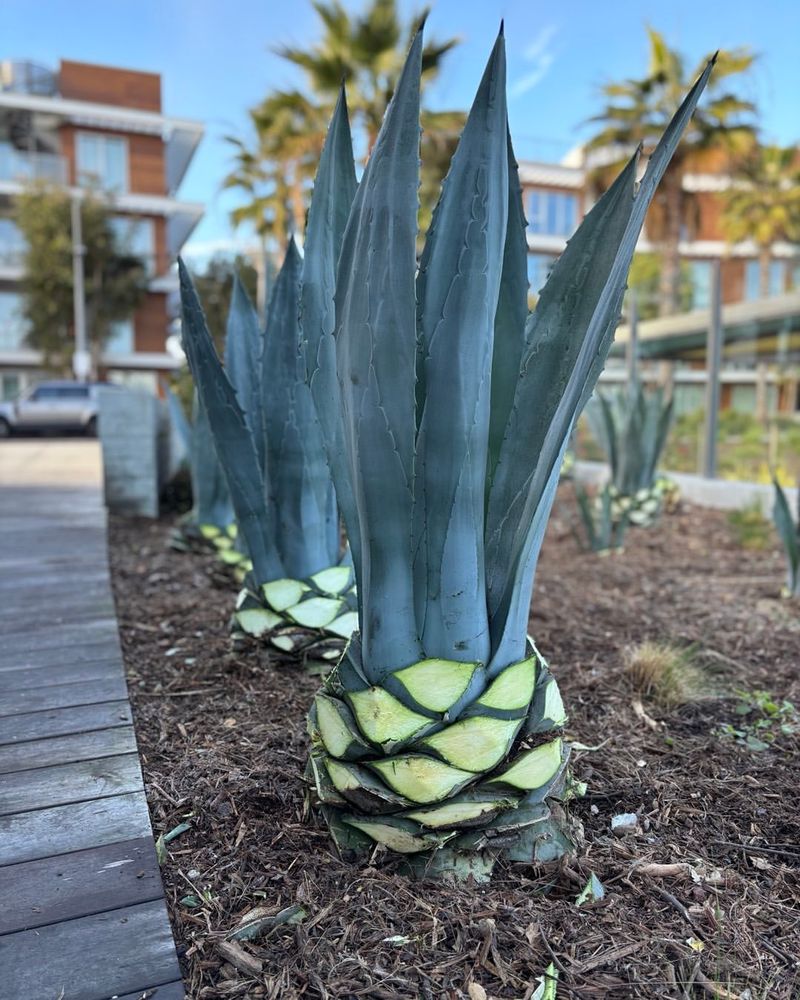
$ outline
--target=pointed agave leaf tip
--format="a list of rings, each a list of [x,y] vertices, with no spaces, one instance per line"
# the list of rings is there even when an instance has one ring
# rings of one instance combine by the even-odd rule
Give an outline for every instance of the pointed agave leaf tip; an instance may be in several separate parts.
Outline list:
[[[504,35],[504,18],[501,18],[499,30],[498,35],[499,33],[499,37],[503,37]]]

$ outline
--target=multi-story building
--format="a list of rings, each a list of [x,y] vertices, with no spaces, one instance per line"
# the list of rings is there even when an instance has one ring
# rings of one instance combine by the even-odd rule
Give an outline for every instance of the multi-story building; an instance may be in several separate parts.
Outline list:
[[[685,212],[680,251],[688,287],[688,308],[697,310],[707,308],[710,300],[712,262],[720,259],[722,299],[725,304],[757,300],[760,296],[758,249],[753,241],[732,245],[726,241],[721,225],[722,193],[732,185],[725,156],[714,152],[696,157],[691,171],[685,174],[683,181]],[[562,252],[568,239],[593,201],[589,172],[596,163],[588,162],[584,150],[578,149],[569,154],[562,163],[523,162],[519,165],[528,222],[529,274],[532,291],[540,289],[556,256]],[[796,245],[777,243],[773,246],[770,273],[770,296],[777,295],[800,288],[800,254]],[[649,239],[647,223],[638,246],[640,253],[657,250],[656,244]]]
[[[112,208],[115,223],[127,249],[145,261],[149,278],[148,293],[132,319],[117,324],[101,358],[102,374],[119,381],[154,383],[155,373],[176,367],[176,357],[166,349],[176,305],[177,282],[172,265],[179,250],[202,216],[203,206],[179,200],[178,189],[204,132],[201,123],[164,116],[161,101],[161,77],[156,74],[62,60],[56,73],[27,62],[0,62],[0,399],[13,396],[30,381],[41,376],[40,356],[25,345],[26,333],[18,287],[22,275],[23,239],[13,220],[13,200],[33,181],[41,180],[63,186],[74,195],[84,189],[104,192]]]

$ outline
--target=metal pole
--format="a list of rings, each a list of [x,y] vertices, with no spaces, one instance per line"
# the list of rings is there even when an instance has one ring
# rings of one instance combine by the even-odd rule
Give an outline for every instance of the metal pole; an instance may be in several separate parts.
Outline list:
[[[716,478],[717,470],[717,443],[720,397],[720,376],[723,336],[720,261],[716,260],[712,263],[711,300],[710,321],[707,340],[705,434],[704,447],[704,475],[708,478]]]
[[[632,288],[628,291],[629,303],[629,338],[627,343],[626,360],[628,390],[631,391],[636,384],[638,377],[638,311],[636,290]]]
[[[84,265],[85,247],[82,241],[81,208],[81,200],[79,195],[72,195],[71,205],[72,254],[73,258],[73,302],[75,347],[73,357],[73,369],[76,379],[83,380],[87,379],[91,371],[91,358],[88,350],[86,326],[84,274]]]

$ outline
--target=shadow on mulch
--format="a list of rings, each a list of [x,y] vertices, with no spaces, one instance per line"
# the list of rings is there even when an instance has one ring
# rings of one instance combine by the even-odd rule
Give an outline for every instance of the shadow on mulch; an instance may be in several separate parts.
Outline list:
[[[318,817],[307,809],[302,775],[307,747],[304,716],[319,681],[296,668],[269,662],[262,652],[230,653],[226,627],[234,590],[211,557],[170,552],[165,523],[111,519],[111,553],[114,587],[150,809],[157,835],[189,819],[190,829],[170,841],[162,871],[189,998],[382,998],[386,1000],[529,999],[549,962],[559,969],[558,998],[666,998],[699,997],[784,1000],[800,997],[800,827],[796,798],[800,775],[798,734],[780,735],[766,751],[754,752],[715,732],[726,723],[738,724],[734,688],[764,689],[800,704],[800,618],[775,599],[784,570],[779,551],[754,552],[736,548],[723,514],[691,508],[664,519],[658,529],[631,532],[625,553],[607,559],[579,552],[566,522],[571,502],[562,496],[545,542],[530,629],[555,672],[571,716],[568,738],[599,749],[574,753],[575,770],[590,790],[573,808],[586,829],[586,844],[572,861],[547,870],[531,866],[498,867],[489,887],[408,882],[384,854],[357,865],[341,861]],[[622,664],[623,647],[647,639],[696,644],[715,695],[664,714],[645,703],[648,719],[637,715]],[[242,915],[258,905],[274,913],[298,903],[307,916],[231,953],[223,943]],[[640,832],[620,839],[610,836],[610,818],[621,811],[639,814]],[[591,871],[604,883],[606,899],[579,908],[574,904]]]

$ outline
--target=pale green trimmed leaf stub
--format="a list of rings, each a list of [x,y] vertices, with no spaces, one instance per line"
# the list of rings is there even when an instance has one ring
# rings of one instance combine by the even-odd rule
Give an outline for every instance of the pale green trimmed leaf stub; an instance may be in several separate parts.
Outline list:
[[[566,724],[567,720],[567,714],[564,707],[563,702],[558,685],[554,678],[551,678],[545,691],[545,699],[543,715],[544,719],[551,721],[556,726],[562,726]]]
[[[398,821],[393,822],[342,817],[344,822],[368,835],[371,839],[399,853],[416,853],[441,846],[450,837],[413,832],[409,823],[408,829],[400,825]]]
[[[232,549],[223,549],[217,554],[220,561],[226,565],[234,566],[239,565],[245,560],[245,556],[242,553]]]
[[[326,758],[324,763],[329,776],[337,791],[344,795],[347,791],[354,791],[362,788],[362,783],[358,776],[358,770],[354,767],[341,762],[332,758]]]
[[[458,700],[467,688],[473,675],[479,664],[439,659],[427,659],[397,671],[393,675],[405,688],[418,704],[432,711],[445,712]]]
[[[527,791],[540,788],[553,778],[559,770],[562,760],[561,748],[562,742],[560,738],[522,753],[510,766],[496,778],[490,779],[490,783],[502,783]]]
[[[311,597],[286,609],[286,613],[294,621],[307,628],[324,628],[333,622],[338,617],[344,606],[343,601],[337,599],[321,597]]]
[[[369,766],[374,769],[393,790],[413,802],[424,804],[440,801],[476,778],[474,773],[456,768],[443,762],[422,754],[407,754],[378,761],[370,762]]]
[[[536,657],[534,656],[508,667],[494,680],[481,698],[475,703],[479,706],[501,710],[512,710],[525,708],[530,702],[534,692],[537,663]]]
[[[283,622],[281,617],[267,609],[255,608],[238,610],[234,615],[238,624],[245,633],[255,637],[261,637]]]
[[[321,571],[311,576],[310,580],[318,590],[327,595],[337,596],[344,592],[350,584],[352,579],[352,569],[348,566],[334,566]]]
[[[382,687],[371,687],[364,690],[348,694],[348,699],[362,733],[373,743],[393,745],[410,738],[431,724],[431,719],[409,709]]]
[[[358,627],[358,616],[357,612],[347,612],[336,618],[326,626],[326,631],[330,632],[345,639],[349,639],[352,634]]]
[[[472,716],[449,726],[437,733],[422,740],[421,745],[433,749],[453,766],[474,772],[485,772],[491,770],[503,760],[523,720],[506,720],[483,716]]]
[[[279,634],[272,637],[270,640],[273,646],[284,652],[290,653],[294,652],[299,642],[291,635],[287,634]]]
[[[214,525],[208,524],[199,524],[199,530],[202,537],[208,540],[212,540],[218,537],[221,533],[220,528]]]
[[[452,802],[428,809],[418,810],[405,814],[411,819],[431,828],[455,827],[503,809],[512,808],[514,803],[510,800],[497,800],[481,802]]]
[[[338,758],[344,756],[353,744],[357,743],[366,748],[366,743],[359,738],[357,734],[352,731],[346,713],[347,711],[341,703],[320,692],[315,699],[317,728],[322,742],[329,754]]]
[[[276,611],[283,611],[298,603],[301,599],[303,594],[309,589],[307,585],[297,580],[282,578],[262,585],[262,593],[268,604]]]

